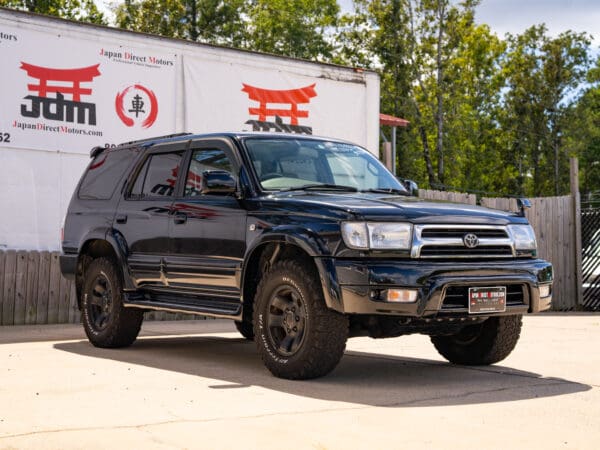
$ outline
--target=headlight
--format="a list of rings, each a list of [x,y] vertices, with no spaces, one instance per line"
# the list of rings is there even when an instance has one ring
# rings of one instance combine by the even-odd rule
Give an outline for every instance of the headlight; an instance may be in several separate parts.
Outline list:
[[[406,249],[410,249],[412,236],[412,225],[407,223],[385,222],[346,222],[342,224],[342,234],[344,241],[348,247],[355,249]]]
[[[534,231],[530,225],[509,225],[508,228],[512,236],[515,246],[515,250],[537,250],[537,245]]]
[[[349,248],[356,249],[369,249],[369,244],[367,227],[365,222],[346,222],[341,224],[342,234],[344,241]]]

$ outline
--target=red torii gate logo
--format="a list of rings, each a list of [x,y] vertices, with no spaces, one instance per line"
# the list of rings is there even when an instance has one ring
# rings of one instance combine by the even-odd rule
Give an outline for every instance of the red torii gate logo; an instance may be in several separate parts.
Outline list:
[[[258,116],[258,120],[248,120],[246,124],[252,125],[254,131],[267,131],[288,132],[304,134],[312,134],[312,128],[308,126],[300,126],[298,120],[300,118],[308,118],[309,112],[298,108],[298,104],[308,104],[312,98],[318,96],[315,89],[316,83],[302,88],[287,90],[272,90],[260,88],[242,83],[243,87],[242,91],[247,93],[249,98],[259,103],[259,107],[248,107],[249,115]],[[290,105],[289,109],[279,108],[269,108],[267,104],[275,104]],[[283,123],[282,117],[290,117],[290,124]],[[267,117],[274,117],[274,122],[267,121]]]
[[[38,84],[31,83],[27,85],[28,91],[36,93],[39,95],[28,95],[23,99],[32,101],[30,105],[21,104],[21,115],[25,117],[38,118],[42,115],[45,119],[58,121],[75,122],[75,114],[77,114],[77,123],[86,124],[86,111],[89,125],[96,125],[96,105],[92,103],[82,102],[80,97],[92,94],[92,89],[88,87],[82,87],[80,83],[88,83],[101,74],[98,69],[99,64],[82,68],[68,69],[58,69],[43,67],[21,62],[20,68],[26,71],[28,76],[38,80]],[[71,100],[65,98],[64,94],[71,95]],[[56,97],[48,96],[49,93],[55,93]]]

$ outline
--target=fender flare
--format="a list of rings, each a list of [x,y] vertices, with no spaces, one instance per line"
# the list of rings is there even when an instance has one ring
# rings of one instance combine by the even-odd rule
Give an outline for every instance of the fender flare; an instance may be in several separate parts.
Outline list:
[[[78,253],[81,255],[81,251],[88,242],[95,240],[99,240],[107,242],[112,248],[116,258],[116,262],[123,276],[124,290],[135,290],[136,287],[130,274],[127,263],[128,248],[125,240],[121,233],[114,229],[105,227],[91,229],[81,240]]]
[[[301,227],[289,226],[275,228],[259,236],[248,248],[243,262],[240,287],[243,295],[248,264],[250,260],[260,248],[267,244],[284,244],[296,246],[308,255],[314,262],[318,272],[325,301],[328,308],[344,313],[340,287],[337,278],[334,261],[330,254],[329,250],[318,234]]]

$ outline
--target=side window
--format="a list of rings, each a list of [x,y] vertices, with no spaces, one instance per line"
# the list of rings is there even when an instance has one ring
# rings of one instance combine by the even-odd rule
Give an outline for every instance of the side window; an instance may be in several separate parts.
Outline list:
[[[156,154],[149,157],[140,171],[133,185],[130,195],[132,197],[149,197],[172,196],[174,192],[183,151],[170,153]]]
[[[199,195],[201,190],[202,176],[203,172],[208,171],[225,171],[233,174],[233,167],[225,152],[219,149],[208,149],[199,149],[193,150],[187,175],[184,194],[187,197]]]
[[[137,155],[138,150],[135,148],[128,148],[124,149],[114,149],[106,150],[97,155],[89,166],[80,186],[78,194],[80,199],[106,200],[111,198],[124,173]]]

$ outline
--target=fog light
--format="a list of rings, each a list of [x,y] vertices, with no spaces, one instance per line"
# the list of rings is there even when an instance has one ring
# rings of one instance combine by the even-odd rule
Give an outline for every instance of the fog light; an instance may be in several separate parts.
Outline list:
[[[539,288],[539,292],[540,298],[542,298],[550,296],[551,292],[551,285],[540,285]]]
[[[417,301],[417,295],[418,291],[413,289],[390,289],[382,291],[382,299],[387,302],[406,303],[411,303]]]

